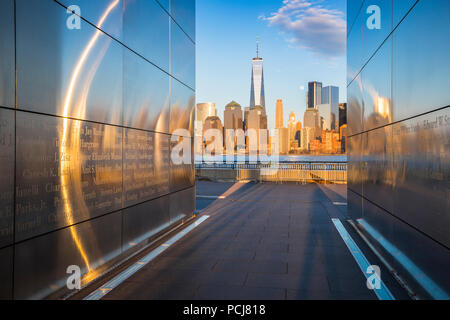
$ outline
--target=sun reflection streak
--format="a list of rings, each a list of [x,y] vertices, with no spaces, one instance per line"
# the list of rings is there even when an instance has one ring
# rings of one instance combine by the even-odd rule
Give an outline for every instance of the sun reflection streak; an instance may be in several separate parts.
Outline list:
[[[102,33],[100,30],[110,13],[118,4],[121,0],[114,0],[107,8],[101,17],[97,25],[98,29],[90,40],[80,57],[73,71],[66,94],[64,102],[63,113],[64,120],[62,137],[60,145],[60,175],[62,196],[64,204],[65,217],[67,221],[68,225],[73,225],[75,221],[68,186],[72,179],[70,177],[71,170],[70,165],[75,159],[66,156],[70,155],[79,157],[80,142],[75,141],[75,145],[71,146],[68,143],[68,137],[70,129],[68,117],[75,87],[79,78],[80,73],[85,63],[95,44],[98,40]],[[77,247],[88,270],[88,274],[84,279],[88,280],[96,277],[92,273],[91,266],[80,237],[77,232],[75,227],[70,227],[71,235]],[[82,125],[74,125],[74,132],[80,132]],[[70,150],[72,146],[77,150]],[[79,110],[79,112],[84,113],[84,111]],[[74,136],[80,136],[75,134]]]

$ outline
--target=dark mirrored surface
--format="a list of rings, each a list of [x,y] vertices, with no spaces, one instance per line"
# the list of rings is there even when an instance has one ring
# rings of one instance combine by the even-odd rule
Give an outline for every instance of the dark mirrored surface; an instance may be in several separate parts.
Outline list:
[[[195,90],[195,45],[180,28],[177,24],[171,21],[171,29],[170,38],[171,52],[170,56],[171,58],[170,73],[176,78],[191,88]]]
[[[182,219],[190,217],[195,210],[195,187],[193,187],[182,191],[170,194],[170,210],[169,208],[170,214],[170,219],[172,223],[173,223]]]
[[[80,29],[69,30],[66,25],[67,14],[64,8],[53,1],[19,0],[17,4],[17,44],[18,84],[18,108],[56,115],[116,124],[121,124],[122,116],[122,72],[123,50],[120,44],[113,40],[102,32],[82,20]],[[108,14],[105,19],[109,18]]]
[[[14,111],[0,108],[0,189],[0,248],[10,244],[13,242],[14,230],[13,224],[14,216],[14,162],[15,152]]]
[[[348,216],[352,219],[358,219],[362,217],[363,210],[362,209],[362,203],[363,199],[360,195],[356,193],[351,189],[349,187],[347,194],[347,212]]]
[[[123,174],[124,196],[124,206],[127,207],[169,193],[169,136],[164,134],[154,133],[131,129],[125,129],[124,146],[124,165]]]
[[[0,299],[2,300],[11,299],[13,291],[12,285],[13,285],[12,277],[13,273],[13,247],[7,247],[0,250]]]
[[[0,66],[0,106],[9,107],[14,107],[14,13],[14,0],[2,0],[0,3]]]
[[[124,86],[124,104],[124,125],[136,128],[151,130],[158,132],[169,132],[169,119],[170,115],[169,92],[169,76],[158,69],[146,61],[128,50],[124,50],[124,78],[123,82]]]
[[[98,215],[114,211],[122,208],[122,128],[98,124],[18,112],[17,117],[16,221],[16,240],[20,240],[88,219]]]
[[[450,97],[448,87],[448,76],[450,72],[450,63],[448,63],[448,52],[450,52],[450,35],[449,31],[450,11],[450,2],[442,0],[434,1],[420,1],[400,25],[393,35],[393,85],[394,117],[396,121],[402,120],[412,116],[450,105]]]
[[[124,7],[123,14],[123,25],[124,41],[127,46],[164,70],[169,72],[169,16],[157,2],[153,0],[123,0]]]
[[[450,257],[448,247],[447,248],[426,235],[427,234],[417,232],[412,226],[402,223],[394,217],[392,217],[391,221],[393,228],[393,242],[398,246],[399,250],[393,254],[400,258],[402,254],[410,257],[414,257],[415,262],[430,279],[442,289],[446,290],[448,293],[448,288],[450,288],[450,279],[447,272],[450,268]],[[408,277],[407,280],[409,283],[413,283],[418,280],[406,273],[402,273]],[[428,299],[432,299],[429,294],[425,293],[425,295]]]
[[[169,206],[169,196],[163,196],[163,197],[140,204],[124,210],[123,213],[123,250],[126,250],[135,246],[141,242],[155,235],[166,228],[170,225]]]
[[[367,64],[362,72],[364,110],[363,117],[363,130],[365,131],[391,123],[393,119],[393,107],[391,101],[391,43],[388,39]]]
[[[69,275],[66,271],[68,267],[72,265],[80,267],[82,277],[82,286],[102,273],[98,268],[121,253],[121,211],[108,215],[45,235],[16,245],[15,253],[14,294],[14,299],[42,299],[57,289],[65,286]]]
[[[394,211],[395,215],[406,221],[448,247],[450,246],[450,199],[448,194],[450,177],[450,107],[446,109],[395,124],[393,130],[394,168],[395,172],[394,181]]]

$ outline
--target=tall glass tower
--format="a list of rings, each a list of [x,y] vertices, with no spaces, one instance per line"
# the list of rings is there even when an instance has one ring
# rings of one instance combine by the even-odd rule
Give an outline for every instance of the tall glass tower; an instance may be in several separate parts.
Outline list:
[[[262,107],[264,114],[266,113],[265,104],[264,84],[263,67],[263,59],[259,57],[259,43],[257,38],[257,52],[256,57],[252,59],[252,67],[251,86],[250,105],[250,109],[252,109],[256,106],[260,105]]]

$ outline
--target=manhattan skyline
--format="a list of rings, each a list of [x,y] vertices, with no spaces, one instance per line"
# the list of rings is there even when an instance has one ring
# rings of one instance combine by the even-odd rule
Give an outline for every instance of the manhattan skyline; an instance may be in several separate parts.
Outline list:
[[[222,115],[226,104],[233,100],[237,101],[244,108],[249,106],[250,78],[252,70],[252,60],[255,56],[255,38],[259,37],[259,56],[264,59],[265,102],[269,128],[275,128],[275,109],[277,100],[282,98],[284,106],[284,119],[292,111],[300,118],[306,107],[306,96],[309,81],[319,81],[340,87],[340,102],[346,102],[345,81],[345,49],[341,48],[339,41],[345,44],[345,31],[341,36],[331,35],[341,23],[345,24],[346,6],[344,0],[327,1],[326,3],[297,1],[247,1],[238,12],[234,11],[236,0],[226,1],[212,1],[199,1],[197,5],[197,85],[197,102],[215,102],[218,115]],[[299,11],[303,16],[303,26],[297,27]],[[312,20],[321,30],[314,33]],[[300,3],[308,5],[307,9],[302,12],[300,7]],[[324,54],[323,46],[333,46]],[[325,14],[333,16],[333,19],[325,19]]]

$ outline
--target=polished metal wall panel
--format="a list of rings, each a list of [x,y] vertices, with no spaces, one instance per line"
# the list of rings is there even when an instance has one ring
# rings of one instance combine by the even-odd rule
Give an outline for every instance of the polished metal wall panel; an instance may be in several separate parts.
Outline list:
[[[394,214],[410,224],[446,246],[450,248],[450,199],[449,195],[450,185],[450,108],[438,111],[395,124],[393,130],[394,167],[395,171],[394,192]]]
[[[100,270],[95,270],[121,253],[121,226],[122,214],[121,211],[95,219],[36,238],[26,241],[16,245],[14,265],[14,299],[40,299],[45,297],[55,290],[65,286],[67,279],[70,275],[66,273],[68,266],[74,265],[80,267],[83,277],[83,283],[93,279],[100,275]]]
[[[393,217],[388,213],[377,205],[374,204],[374,203],[363,198],[362,201],[363,209],[363,213],[362,218],[370,225],[377,230],[382,230],[383,237],[391,243],[395,243],[395,231],[394,224],[392,221]]]
[[[416,292],[421,298],[431,298],[423,289],[417,286],[417,278],[410,274],[412,265],[416,267],[415,273],[421,272],[431,279],[432,281],[443,289],[450,288],[450,280],[446,272],[450,267],[450,256],[447,249],[420,232],[381,209],[367,200],[363,200],[364,204],[364,215],[363,219],[373,228],[382,235],[384,239],[390,242],[395,247],[380,247],[377,241],[373,243],[389,260],[389,261],[394,268],[402,277]],[[413,259],[407,264],[399,262],[405,262],[405,256]],[[405,270],[405,266],[409,268]]]
[[[123,156],[124,160],[123,169],[123,182],[124,206],[126,207],[152,199],[158,196],[169,194],[169,136],[165,134],[155,133],[131,129],[125,129],[124,146]]]
[[[385,257],[420,296],[427,298],[434,297],[424,287],[429,286],[449,292],[450,242],[450,198],[448,194],[450,177],[450,124],[448,78],[450,71],[447,52],[450,52],[450,36],[447,31],[450,18],[450,2],[443,0],[428,1],[424,0],[364,1],[362,28],[362,43],[357,41],[353,34],[357,29],[352,29],[348,37],[348,72],[351,83],[348,87],[348,123],[350,134],[348,145],[348,213],[353,219],[360,216],[392,244],[392,248],[385,247],[379,249],[388,251]],[[381,7],[381,30],[370,30],[365,26],[366,7],[374,4]],[[351,79],[355,74],[355,65],[361,65],[361,58],[354,52],[360,52],[361,44],[363,49],[363,68],[359,78]],[[415,268],[415,272],[423,272],[429,279],[419,284],[425,277],[411,274],[411,266]],[[358,198],[351,190],[360,190],[362,197]],[[363,93],[359,96],[357,80]],[[391,26],[396,28],[388,38]]]
[[[82,20],[80,29],[68,29],[65,22],[69,16],[66,12],[65,8],[53,1],[29,0],[17,0],[17,48],[18,108],[60,116],[64,116],[122,125],[122,72],[123,50],[121,45],[99,30]],[[110,19],[109,13],[105,15],[105,21]]]
[[[358,194],[357,194],[349,188],[347,194],[347,213],[350,218],[355,220],[361,218],[363,213],[362,204],[363,198]]]
[[[193,158],[193,147],[192,138],[189,138],[177,136],[172,136],[170,143],[170,191],[175,192],[189,187],[194,185],[195,181],[195,168]],[[185,151],[190,153],[188,156],[184,153]]]
[[[123,82],[124,86],[123,92],[124,104],[124,125],[136,128],[168,133],[169,131],[170,106],[169,83],[169,76],[158,69],[140,57],[128,50],[124,48],[124,72],[123,70],[124,78]]]
[[[369,159],[368,144],[369,143],[368,138],[368,134],[369,133],[365,132],[363,133],[358,135],[359,138],[360,136],[361,146],[360,156],[361,155],[359,166],[358,176],[359,180],[358,180],[361,185],[361,191],[362,189],[361,195],[365,196],[365,190],[364,188],[367,183],[364,183],[367,181],[368,173],[368,163]]]
[[[363,132],[363,115],[365,111],[365,106],[363,98],[363,88],[362,77],[360,73],[355,79],[347,88],[347,94],[348,98],[347,107],[348,131],[348,137]]]
[[[393,27],[396,27],[398,24],[405,16],[408,12],[418,0],[393,0],[393,5],[392,3],[393,11]]]
[[[104,272],[107,263],[149,236],[192,214],[195,208],[195,173],[193,163],[192,141],[195,94],[195,1],[143,0],[1,0],[0,6],[0,175],[0,298],[33,299],[43,298],[66,286],[69,265],[81,266],[84,285]],[[175,133],[174,148],[179,139],[188,141],[189,158],[186,164],[170,163],[170,133]],[[71,5],[77,5],[81,11],[80,28],[70,28],[70,22],[80,18],[65,8]],[[17,101],[17,111],[1,107],[15,108],[15,96]],[[16,22],[14,26],[14,4],[16,4]],[[13,76],[17,65],[17,78]]]
[[[393,117],[393,109],[391,101],[391,41],[388,39],[367,64],[362,72],[363,102],[364,100],[363,117],[363,130],[366,131],[392,123]]]
[[[14,231],[14,178],[15,144],[15,126],[14,111],[0,108],[0,190],[0,248],[13,243]]]
[[[167,72],[169,71],[169,24],[170,20],[169,16],[159,4],[154,0],[123,0],[123,25],[124,43],[129,47]]]
[[[193,137],[194,120],[194,116],[195,108],[194,110],[195,100],[195,92],[191,90],[182,84],[175,80],[171,78],[171,91],[170,106],[171,104],[170,113],[170,133],[178,135],[188,136]],[[184,131],[176,131],[181,128]]]
[[[419,232],[408,225],[399,221],[398,219],[392,218],[391,221],[393,232],[394,243],[399,250],[393,253],[398,257],[403,254],[409,257],[413,257],[415,265],[436,284],[440,287],[440,289],[450,294],[450,278],[448,275],[448,270],[450,270],[450,256],[448,247],[446,248],[424,234]],[[408,283],[412,283],[412,281],[417,280],[408,278]]]
[[[0,300],[12,299],[13,287],[13,281],[12,277],[13,273],[13,247],[12,246],[0,249]]]
[[[364,17],[363,36],[363,60],[365,64],[379,47],[382,43],[388,36],[392,30],[392,0],[373,0],[369,1],[365,1],[363,6],[362,11]],[[370,21],[368,21],[369,17],[373,14],[370,10],[368,12],[369,7],[374,5],[380,8],[380,28],[369,29]]]
[[[15,103],[15,90],[14,85],[15,81],[14,76],[14,54],[14,0],[2,0],[0,3],[0,74],[0,106],[9,107],[14,107]]]
[[[361,69],[363,65],[363,18],[364,16],[361,10],[358,15],[357,15],[350,32],[347,36],[347,85],[354,79]]]
[[[168,13],[170,9],[170,1],[172,0],[155,0],[156,2],[160,4],[162,8],[164,8]]]
[[[122,128],[28,113],[17,112],[17,148],[16,171],[16,240],[21,240],[63,227],[122,208]]]
[[[195,42],[195,21],[191,16],[195,16],[195,12],[196,8],[195,0],[170,0],[170,14],[173,18],[189,36]]]
[[[393,85],[394,119],[398,121],[446,106],[450,105],[450,94],[448,88],[448,76],[450,72],[450,63],[448,63],[448,52],[450,52],[450,35],[449,31],[450,11],[450,1],[441,0],[433,1],[420,1],[400,25],[393,35]]]
[[[169,200],[169,204],[170,208],[169,208],[171,224],[182,219],[191,217],[195,210],[195,187],[193,187],[188,189],[178,192],[170,194]]]
[[[392,126],[386,126],[366,133],[367,141],[364,145],[364,151],[365,157],[363,163],[366,168],[363,178],[363,187],[364,197],[370,200],[389,212],[393,212],[394,187],[395,171],[393,167],[393,155],[392,130]]]
[[[362,187],[362,178],[361,174],[362,158],[362,135],[355,135],[355,136],[348,137],[347,147],[348,146],[347,156],[348,160],[347,171],[347,181],[348,189],[352,190],[357,193],[361,195],[363,194]]]
[[[195,45],[186,35],[175,22],[171,21],[170,44],[170,73],[176,78],[191,88],[195,90]]]
[[[113,37],[119,40],[122,40],[122,32],[123,10],[125,6],[125,0],[56,0],[67,8],[74,5],[78,6],[82,17],[100,29],[104,31]]]
[[[347,32],[351,31],[352,28],[357,17],[361,10],[364,0],[351,0],[353,1],[348,1],[347,6]]]
[[[160,198],[139,204],[126,209],[123,212],[123,243],[122,247],[124,251],[135,246],[141,242],[170,226],[169,205],[169,195]]]

